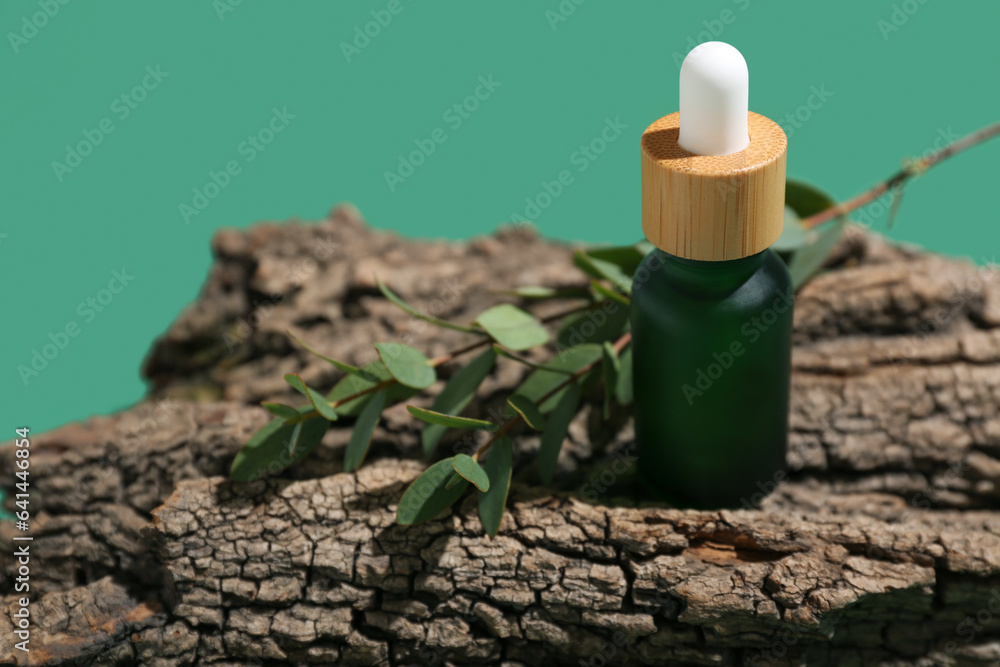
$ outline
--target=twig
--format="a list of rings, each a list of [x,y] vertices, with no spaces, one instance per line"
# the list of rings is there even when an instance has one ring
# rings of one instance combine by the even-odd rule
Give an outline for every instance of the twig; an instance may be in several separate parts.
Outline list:
[[[1000,133],[1000,121],[974,132],[925,157],[909,162],[895,174],[866,191],[846,201],[826,209],[802,220],[802,226],[809,229],[835,218],[841,217],[880,197],[887,192],[899,188],[909,179],[924,172],[936,164],[971,147],[984,142]]]

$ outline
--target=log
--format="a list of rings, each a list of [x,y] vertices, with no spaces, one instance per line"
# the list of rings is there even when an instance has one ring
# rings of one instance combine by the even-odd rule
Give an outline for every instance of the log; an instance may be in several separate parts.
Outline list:
[[[154,345],[144,365],[150,394],[134,408],[61,428],[32,440],[31,652],[15,649],[16,563],[12,525],[2,523],[0,663],[27,665],[450,665],[585,665],[1000,664],[1000,281],[994,267],[981,267],[894,244],[854,227],[830,256],[827,269],[797,295],[789,472],[766,481],[737,509],[709,512],[645,505],[621,493],[635,467],[628,413],[602,424],[596,395],[573,423],[559,463],[556,489],[540,488],[530,462],[539,439],[518,435],[514,487],[498,537],[484,536],[471,496],[434,521],[413,528],[394,525],[394,511],[403,489],[423,470],[418,430],[401,405],[387,410],[365,467],[345,474],[341,463],[350,425],[336,425],[306,462],[259,482],[237,485],[224,477],[235,452],[270,417],[256,402],[293,399],[280,376],[294,371],[321,388],[337,379],[330,367],[289,343],[287,328],[331,355],[358,364],[373,360],[372,341],[401,339],[435,356],[462,345],[463,334],[423,325],[381,299],[372,277],[376,273],[413,305],[465,322],[502,298],[494,289],[533,284],[563,286],[580,282],[567,245],[544,240],[520,227],[463,243],[409,240],[371,229],[346,205],[316,224],[270,224],[216,234],[212,268],[201,295]],[[502,401],[524,372],[511,362],[488,379],[471,413],[484,414]],[[0,481],[12,491],[14,451],[1,448]],[[559,310],[557,303],[529,305],[540,317]]]

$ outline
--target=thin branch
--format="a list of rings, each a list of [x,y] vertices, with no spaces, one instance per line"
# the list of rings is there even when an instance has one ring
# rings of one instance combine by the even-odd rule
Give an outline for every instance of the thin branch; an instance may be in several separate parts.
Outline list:
[[[912,177],[922,174],[928,169],[950,157],[986,141],[1000,133],[1000,121],[972,133],[923,158],[907,162],[898,172],[864,192],[850,199],[802,220],[803,228],[812,228],[832,219],[841,217],[877,199],[887,192],[899,188]]]

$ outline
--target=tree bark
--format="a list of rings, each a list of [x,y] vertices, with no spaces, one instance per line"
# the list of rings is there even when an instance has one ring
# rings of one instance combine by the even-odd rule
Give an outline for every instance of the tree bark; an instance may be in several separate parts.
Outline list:
[[[155,345],[145,365],[151,395],[131,410],[64,427],[32,440],[31,653],[14,649],[17,561],[8,547],[2,558],[4,614],[0,614],[0,662],[32,665],[459,664],[750,664],[999,664],[1000,658],[1000,278],[995,270],[892,245],[854,228],[834,252],[828,268],[797,295],[789,474],[769,480],[740,509],[712,512],[641,506],[616,495],[634,466],[627,413],[603,425],[589,404],[571,426],[554,491],[538,487],[530,464],[538,437],[518,435],[516,481],[498,537],[483,536],[471,496],[437,520],[415,527],[395,526],[394,511],[403,489],[422,469],[418,431],[402,405],[388,409],[365,467],[345,474],[340,464],[350,425],[336,425],[307,461],[263,482],[241,485],[224,479],[232,456],[269,417],[255,402],[290,399],[281,374],[299,371],[310,385],[329,387],[336,373],[287,341],[288,328],[325,352],[356,364],[372,361],[375,340],[402,340],[436,356],[468,342],[461,333],[424,326],[378,297],[373,272],[414,305],[462,322],[505,298],[490,291],[528,284],[560,286],[579,282],[567,247],[513,229],[463,244],[408,241],[364,227],[353,210],[343,206],[317,225],[265,225],[216,235],[214,264],[202,295]],[[515,386],[524,368],[510,362],[488,379],[472,412],[485,413]],[[15,458],[10,447],[0,449],[0,480],[11,491]],[[542,317],[561,308],[556,303],[530,305]],[[5,522],[0,530],[9,546],[15,529]]]

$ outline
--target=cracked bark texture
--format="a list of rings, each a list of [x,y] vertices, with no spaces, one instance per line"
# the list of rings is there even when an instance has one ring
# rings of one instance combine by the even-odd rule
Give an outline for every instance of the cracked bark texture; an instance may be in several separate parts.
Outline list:
[[[288,343],[287,328],[324,351],[356,364],[372,361],[375,340],[404,340],[436,356],[464,343],[463,334],[422,325],[383,300],[374,287],[376,273],[407,300],[442,317],[466,320],[505,298],[490,291],[521,285],[570,285],[580,280],[570,261],[571,248],[513,229],[465,243],[410,241],[366,227],[351,207],[340,207],[318,224],[261,225],[244,231],[219,231],[213,243],[215,260],[201,296],[154,346],[143,368],[150,381],[150,397],[129,411],[72,424],[32,440],[32,654],[13,649],[16,562],[9,547],[2,556],[0,662],[37,665],[456,664],[750,664],[1000,665],[1000,276],[996,271],[894,245],[854,228],[830,257],[829,268],[797,295],[789,476],[761,482],[762,492],[734,511],[710,512],[644,507],[617,495],[631,468],[631,425],[624,414],[603,425],[589,404],[573,423],[560,463],[557,492],[539,488],[529,463],[538,438],[519,435],[517,482],[498,538],[483,536],[471,497],[434,522],[405,529],[394,525],[395,502],[420,469],[419,434],[401,405],[389,409],[375,436],[369,464],[349,475],[340,464],[350,427],[337,425],[307,462],[262,483],[236,486],[223,478],[234,453],[268,417],[256,401],[292,398],[280,377],[294,371],[321,388],[336,380],[329,367]],[[504,363],[485,384],[473,412],[496,406],[523,374],[519,365]],[[10,486],[15,459],[0,448],[1,483]],[[542,317],[561,305],[529,304]],[[9,546],[13,528],[4,522],[0,532]]]

